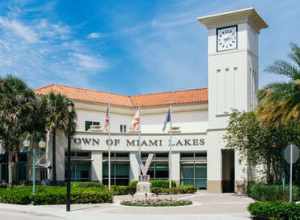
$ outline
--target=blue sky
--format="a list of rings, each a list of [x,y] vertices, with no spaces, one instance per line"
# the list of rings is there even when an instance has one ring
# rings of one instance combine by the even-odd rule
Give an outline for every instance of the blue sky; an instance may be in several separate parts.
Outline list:
[[[265,19],[269,25],[268,29],[262,31],[260,41],[260,86],[276,81],[285,79],[264,72],[264,68],[279,58],[286,59],[289,51],[289,43],[294,42],[300,44],[300,31],[299,24],[300,6],[297,0],[276,1],[271,0],[180,0],[49,0],[0,0],[0,75],[14,74],[25,80],[30,86],[34,88],[52,83],[56,83],[126,94],[135,94],[151,92],[203,87],[207,87],[207,30],[197,22],[197,17],[226,10],[239,9],[245,7],[254,6]]]

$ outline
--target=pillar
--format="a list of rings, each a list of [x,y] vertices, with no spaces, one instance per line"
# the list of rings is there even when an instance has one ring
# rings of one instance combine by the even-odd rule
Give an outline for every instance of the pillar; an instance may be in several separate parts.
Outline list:
[[[169,166],[170,176],[171,180],[174,180],[179,186],[180,182],[180,152],[172,152],[170,156],[171,157],[169,161]]]
[[[102,183],[103,172],[103,168],[102,164],[103,160],[103,155],[101,151],[92,151],[91,154],[91,160],[92,158],[91,167],[91,180],[94,181],[98,181]]]
[[[207,137],[207,191],[210,192],[214,192],[218,193],[222,192],[222,162],[221,145],[223,141],[222,139],[223,135],[218,134],[218,132],[214,131],[210,132],[208,132]]]
[[[130,152],[129,156],[130,164],[130,181],[137,180],[139,179],[139,172],[140,174],[138,159],[138,153],[136,152]]]

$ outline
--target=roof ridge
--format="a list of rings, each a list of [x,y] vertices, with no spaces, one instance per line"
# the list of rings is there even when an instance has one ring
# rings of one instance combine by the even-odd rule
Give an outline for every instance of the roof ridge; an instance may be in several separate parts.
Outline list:
[[[56,84],[54,83],[49,84],[44,86],[39,87],[33,90],[39,90],[51,87],[56,86]]]
[[[171,93],[186,92],[191,91],[202,90],[206,90],[209,88],[192,88],[190,89],[182,89],[170,91],[154,92],[141,94],[135,95],[130,96],[133,97],[146,96],[150,95],[163,94]]]
[[[91,91],[99,93],[103,93],[120,96],[129,98],[131,100],[132,97],[146,96],[151,95],[161,94],[174,93],[191,91],[200,90],[207,90],[207,88],[199,88],[183,89],[168,91],[155,92],[136,94],[138,95],[125,95],[118,93],[111,92],[101,91],[94,89],[87,88],[83,88],[72,86],[61,84],[59,84],[53,83],[48,85],[40,87],[34,90],[41,90],[39,89],[49,88],[54,86],[61,87],[65,87],[73,89],[84,90]]]
[[[185,89],[169,91],[148,93],[136,95],[123,95],[110,92],[97,91],[96,89],[80,88],[66,85],[56,84],[52,84],[36,89],[37,94],[45,94],[53,90],[59,92],[59,91],[67,96],[70,95],[73,99],[93,101],[102,103],[106,103],[111,102],[111,104],[129,106],[133,107],[142,106],[160,105],[167,104],[173,99],[172,103],[177,104],[181,103],[204,102],[208,102],[207,92],[208,88],[201,88]]]
[[[114,95],[125,97],[129,97],[127,95],[123,95],[119,93],[116,93],[108,91],[102,91],[94,89],[86,88],[82,88],[75,86],[71,86],[62,84],[58,84],[54,83],[43,87],[41,87],[35,90],[46,88],[53,86],[62,87],[74,89],[83,90],[95,92],[100,93],[104,93]]]

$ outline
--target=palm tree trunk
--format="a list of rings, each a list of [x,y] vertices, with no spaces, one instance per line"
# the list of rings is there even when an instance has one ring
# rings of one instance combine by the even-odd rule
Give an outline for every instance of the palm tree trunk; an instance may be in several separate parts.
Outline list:
[[[10,151],[8,151],[8,183],[9,187],[11,187],[13,182],[13,167],[12,156],[12,152]]]
[[[53,168],[52,175],[53,173],[52,178],[54,184],[58,183],[57,182],[56,171],[56,129],[53,129],[52,136],[53,134],[52,141],[52,170]]]

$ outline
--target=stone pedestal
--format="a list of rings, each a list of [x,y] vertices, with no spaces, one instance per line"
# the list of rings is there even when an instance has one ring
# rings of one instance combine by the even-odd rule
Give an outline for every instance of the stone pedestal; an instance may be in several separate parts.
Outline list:
[[[138,199],[141,198],[143,199],[144,198],[152,195],[151,190],[151,183],[146,181],[140,181],[137,183],[136,192],[134,196],[134,197]]]

